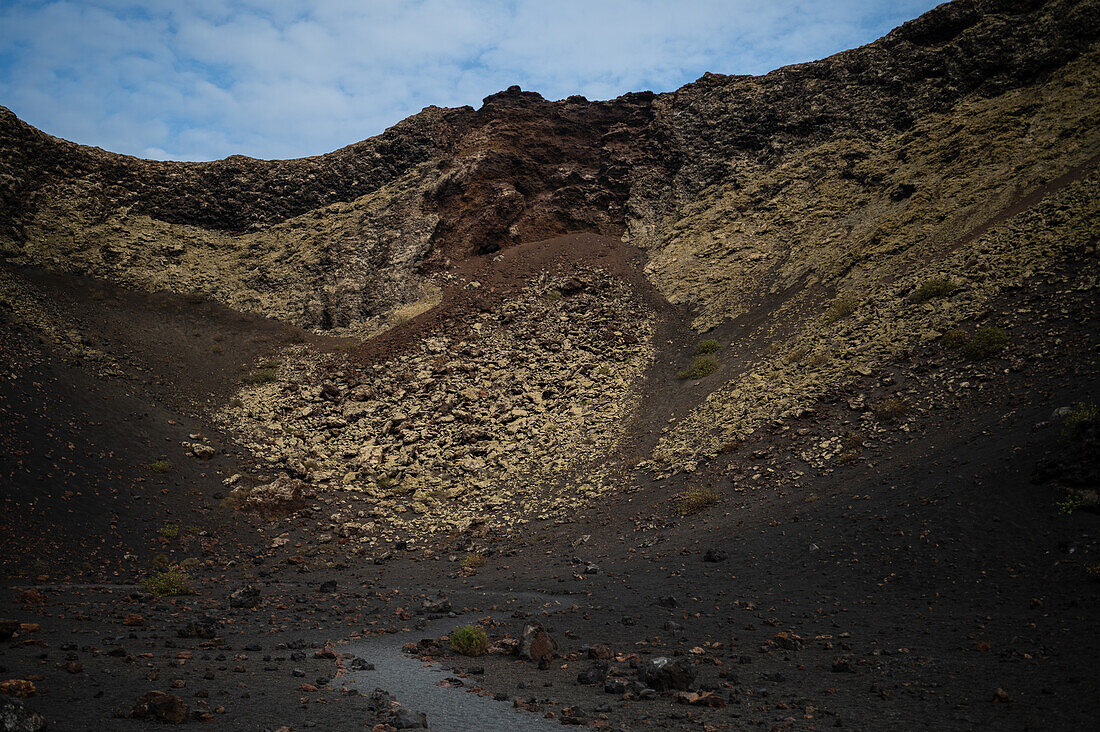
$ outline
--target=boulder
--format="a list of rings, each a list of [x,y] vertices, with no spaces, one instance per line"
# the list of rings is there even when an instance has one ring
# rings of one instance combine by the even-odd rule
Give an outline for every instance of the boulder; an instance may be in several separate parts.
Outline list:
[[[585,650],[589,659],[610,659],[612,655],[611,649],[606,644],[598,643],[581,650]]]
[[[187,448],[191,455],[200,460],[207,460],[213,458],[216,453],[215,448],[201,443],[188,443]]]
[[[188,638],[211,639],[215,638],[217,634],[217,620],[208,615],[203,615],[189,622],[178,629],[177,633],[180,638]]]
[[[230,594],[229,601],[230,608],[250,608],[254,607],[258,604],[260,597],[260,592],[259,588],[253,585],[248,585],[235,590]]]
[[[717,563],[728,560],[728,553],[722,550],[714,548],[709,548],[704,555],[704,562]]]
[[[254,487],[245,494],[244,503],[246,508],[261,510],[268,509],[292,507],[315,495],[309,485],[300,479],[292,478],[287,475],[281,475],[270,483]]]
[[[556,641],[551,637],[540,623],[525,625],[516,653],[522,658],[548,663],[554,656],[559,647]]]
[[[783,649],[793,651],[802,650],[804,643],[800,636],[790,632],[783,631],[775,635],[774,640],[777,646]]]
[[[444,614],[450,612],[452,608],[452,604],[447,596],[441,594],[433,598],[424,600],[421,608],[423,613],[428,614]]]
[[[683,658],[674,660],[667,657],[657,657],[650,660],[640,667],[638,673],[640,681],[656,691],[689,690],[695,679],[697,672],[693,665]]]

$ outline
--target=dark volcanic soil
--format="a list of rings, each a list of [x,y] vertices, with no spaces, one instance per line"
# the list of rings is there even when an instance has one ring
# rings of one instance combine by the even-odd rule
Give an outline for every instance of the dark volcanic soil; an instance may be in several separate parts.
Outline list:
[[[1091,398],[1100,386],[1096,316],[1088,290],[1059,295],[1037,286],[1006,296],[988,320],[1011,331],[1008,356],[975,365],[937,347],[826,400],[814,416],[767,431],[696,473],[659,481],[626,473],[631,489],[568,522],[540,522],[495,544],[484,568],[459,570],[464,540],[452,536],[348,563],[318,539],[318,527],[343,499],[324,494],[293,515],[270,520],[222,508],[223,479],[252,458],[204,422],[202,407],[228,397],[231,385],[271,348],[292,339],[284,329],[191,299],[136,295],[89,282],[16,272],[51,296],[83,334],[123,365],[127,377],[98,376],[50,343],[3,316],[0,421],[4,510],[0,518],[0,617],[31,624],[0,645],[0,677],[32,680],[37,691],[25,704],[44,713],[55,730],[134,729],[157,723],[115,718],[151,689],[177,694],[210,729],[368,729],[380,720],[371,691],[380,686],[413,711],[421,698],[406,676],[423,672],[414,657],[398,676],[392,660],[402,642],[420,644],[412,655],[457,671],[430,677],[501,698],[476,725],[506,730],[519,719],[580,722],[616,729],[826,728],[1078,729],[1095,719],[1100,585],[1087,572],[1100,555],[1097,515],[1058,510],[1066,476],[1095,475],[1095,435],[1066,439],[1052,410]],[[452,328],[485,298],[501,297],[533,271],[596,261],[638,287],[637,262],[599,237],[581,236],[508,250],[507,270],[482,259],[464,264],[485,287],[447,293],[443,307],[363,348],[368,361],[436,328]],[[540,620],[561,646],[549,668],[496,653],[474,659],[454,656],[434,643],[420,604],[441,591],[456,615],[444,627],[481,618],[494,642]],[[858,462],[833,469],[814,469],[799,456],[811,440],[859,427],[847,400],[858,391],[870,400],[901,392],[912,400],[911,418],[861,437]],[[668,380],[688,344],[678,312],[655,303],[662,318],[650,407],[637,418],[639,436],[656,433],[665,419],[693,404],[706,389]],[[693,687],[716,707],[679,703],[669,691],[647,699],[577,682],[580,673],[632,680],[648,658],[689,658],[698,675]],[[194,595],[156,600],[137,584],[157,562],[190,559]],[[696,515],[676,516],[669,499],[692,484],[713,487],[722,500]],[[471,717],[426,701],[433,729],[469,729]],[[260,589],[254,607],[230,607],[229,594],[251,583]],[[207,461],[186,455],[182,442],[208,442],[217,452]],[[1040,322],[1018,312],[1039,299],[1054,316]],[[587,646],[607,644],[611,659],[589,660]],[[347,648],[379,669],[356,672]],[[160,458],[171,462],[166,474],[149,468]],[[78,305],[96,302],[94,318]]]

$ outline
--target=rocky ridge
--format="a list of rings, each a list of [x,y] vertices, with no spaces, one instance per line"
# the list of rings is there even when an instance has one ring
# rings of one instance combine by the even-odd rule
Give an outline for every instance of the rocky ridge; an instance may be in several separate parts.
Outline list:
[[[709,208],[709,187],[748,188],[815,147],[814,168],[844,170],[861,161],[846,148],[905,134],[927,116],[946,113],[963,100],[993,99],[1036,83],[1087,53],[1096,38],[1100,14],[1091,0],[959,0],[936,9],[873,43],[823,60],[780,69],[762,77],[708,75],[668,95],[632,94],[605,103],[574,97],[554,103],[515,87],[487,98],[479,110],[429,108],[377,137],[322,156],[290,161],[257,161],[238,156],[211,163],[159,163],[120,156],[58,140],[27,126],[5,111],[0,117],[0,163],[4,217],[0,248],[8,258],[114,278],[145,289],[198,290],[226,304],[316,328],[350,328],[362,335],[387,323],[399,308],[424,299],[423,268],[577,230],[626,236],[633,244],[661,250],[700,208]]]

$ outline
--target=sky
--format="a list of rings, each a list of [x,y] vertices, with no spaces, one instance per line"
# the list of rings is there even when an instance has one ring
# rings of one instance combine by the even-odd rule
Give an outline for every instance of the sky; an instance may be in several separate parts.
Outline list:
[[[871,41],[939,3],[931,0],[345,0],[66,0],[56,1],[0,0],[0,104],[49,134],[113,151],[155,159],[212,160],[235,154],[271,159],[320,154],[374,135],[428,105],[479,107],[483,97],[516,84],[555,100],[579,93],[591,99],[610,99],[630,91],[675,89],[707,73],[761,74],[784,65],[818,59]]]

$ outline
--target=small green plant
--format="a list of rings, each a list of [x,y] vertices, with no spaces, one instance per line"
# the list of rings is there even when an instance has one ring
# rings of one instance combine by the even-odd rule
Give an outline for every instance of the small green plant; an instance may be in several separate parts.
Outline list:
[[[696,513],[719,502],[720,498],[719,494],[711,489],[695,487],[686,490],[677,496],[674,503],[676,511],[679,515],[685,516]]]
[[[895,423],[907,414],[909,410],[909,404],[902,399],[895,397],[891,397],[883,400],[872,406],[872,411],[879,420],[889,423]]]
[[[606,364],[602,364],[597,370],[597,374],[604,376],[609,376],[611,373],[611,368]]]
[[[472,569],[476,569],[485,565],[487,560],[483,554],[476,552],[469,552],[463,559],[461,563],[463,568]]]
[[[1078,437],[1088,426],[1096,422],[1100,414],[1097,404],[1093,402],[1077,402],[1071,409],[1064,419],[1062,426],[1062,436],[1070,439]]]
[[[173,541],[178,539],[180,535],[180,529],[179,525],[171,524],[165,524],[159,531],[162,537],[170,541]]]
[[[465,625],[454,629],[449,636],[449,644],[452,651],[461,655],[470,656],[477,656],[485,654],[488,649],[488,638],[484,629],[475,625]]]
[[[853,314],[859,305],[859,301],[855,298],[849,295],[844,295],[833,300],[828,307],[825,314],[826,322],[831,323],[836,322]]]
[[[721,346],[718,340],[714,339],[706,339],[699,342],[695,347],[694,354],[697,356],[714,353],[720,350]]]
[[[719,362],[712,354],[700,356],[695,358],[689,367],[678,374],[678,378],[683,379],[700,379],[717,371],[719,367]]]
[[[1082,496],[1071,494],[1064,499],[1056,503],[1059,513],[1070,515],[1084,506],[1085,502]]]
[[[1100,582],[1100,563],[1094,563],[1085,566],[1085,572],[1088,577],[1094,581]]]
[[[163,474],[168,473],[171,469],[172,465],[169,461],[162,459],[153,462],[150,466],[151,470],[156,473]]]
[[[242,380],[244,384],[253,386],[267,384],[276,381],[276,376],[273,369],[267,368],[260,368],[246,375]]]
[[[954,281],[948,278],[935,278],[925,282],[913,292],[911,299],[917,303],[923,303],[938,298],[946,297],[955,292],[958,286]]]
[[[967,357],[976,360],[982,360],[991,358],[1000,352],[1008,345],[1009,339],[1007,332],[999,328],[991,326],[984,326],[975,331],[973,337],[960,349]]]
[[[142,588],[154,596],[161,597],[187,595],[194,594],[187,575],[177,568],[171,567],[146,578],[141,584]]]
[[[162,554],[158,554],[152,561],[152,565],[154,569],[163,569],[169,566],[170,561],[166,555]]]

